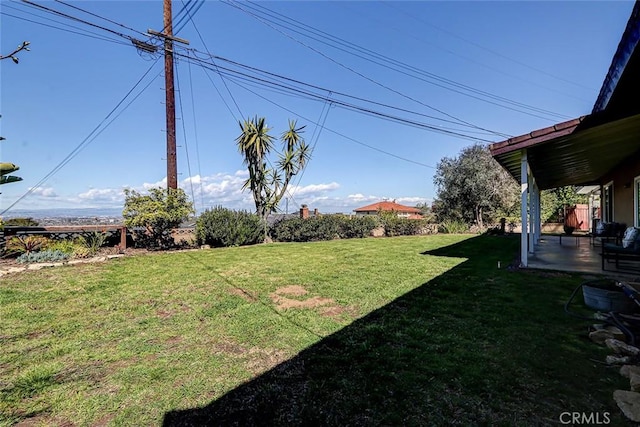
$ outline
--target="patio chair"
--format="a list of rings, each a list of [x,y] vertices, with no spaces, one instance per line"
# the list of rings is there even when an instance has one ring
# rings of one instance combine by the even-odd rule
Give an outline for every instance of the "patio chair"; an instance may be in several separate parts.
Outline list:
[[[596,226],[594,228],[591,237],[591,242],[592,246],[598,246],[597,243],[612,242],[616,244],[620,244],[622,238],[627,228],[624,223],[598,221]]]
[[[634,267],[627,264],[623,267],[620,267],[620,261],[631,262],[640,262],[640,228],[634,227],[628,227],[624,233],[620,244],[604,242],[602,244],[602,271],[606,270],[606,264],[611,261],[615,262],[616,269],[622,270],[626,269],[637,270],[640,268],[640,264]]]

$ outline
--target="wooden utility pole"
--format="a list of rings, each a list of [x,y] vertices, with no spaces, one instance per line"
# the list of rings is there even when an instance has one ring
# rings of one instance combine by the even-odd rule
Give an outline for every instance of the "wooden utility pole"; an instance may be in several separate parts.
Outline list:
[[[187,40],[180,39],[173,36],[172,21],[172,0],[164,0],[163,18],[164,24],[164,30],[162,33],[149,29],[148,34],[164,38],[165,86],[166,111],[167,173],[167,189],[177,189],[177,167],[176,144],[175,92],[174,83],[173,41],[189,44]]]
[[[167,189],[177,189],[177,169],[176,146],[176,131],[175,108],[174,75],[173,62],[172,19],[172,0],[164,0],[164,10],[163,14],[164,20],[164,33],[165,37],[164,41],[165,79],[166,111],[166,130],[167,152]]]

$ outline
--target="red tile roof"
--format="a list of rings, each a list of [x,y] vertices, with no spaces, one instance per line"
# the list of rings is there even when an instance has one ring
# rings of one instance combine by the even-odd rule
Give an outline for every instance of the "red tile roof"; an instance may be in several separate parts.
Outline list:
[[[379,202],[359,208],[358,208],[353,211],[358,212],[377,212],[378,210],[387,211],[393,211],[401,213],[421,214],[419,209],[398,204],[398,203],[387,201],[382,201],[384,202]]]

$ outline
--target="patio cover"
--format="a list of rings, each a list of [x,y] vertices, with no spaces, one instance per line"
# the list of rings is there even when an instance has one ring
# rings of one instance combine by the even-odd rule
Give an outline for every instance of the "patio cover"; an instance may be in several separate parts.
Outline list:
[[[518,182],[522,181],[521,168],[523,149],[526,149],[528,165],[539,189],[550,189],[570,185],[592,185],[600,183],[600,178],[625,160],[640,150],[640,114],[615,120],[611,120],[608,114],[597,113],[565,122],[491,145],[490,149],[493,156]]]
[[[521,184],[521,213],[523,230],[521,240],[521,264],[526,268],[529,254],[534,252],[535,244],[539,242],[541,225],[540,190],[570,185],[588,185],[599,184],[603,176],[640,150],[640,61],[640,4],[637,0],[610,66],[591,114],[490,145],[491,155]]]

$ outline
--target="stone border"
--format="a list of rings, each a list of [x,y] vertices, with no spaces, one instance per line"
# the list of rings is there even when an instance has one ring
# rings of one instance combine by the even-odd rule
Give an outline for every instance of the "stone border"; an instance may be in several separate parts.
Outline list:
[[[124,257],[124,254],[117,254],[115,255],[100,256],[84,259],[75,259],[63,262],[45,263],[33,263],[25,264],[25,266],[15,267],[11,267],[4,269],[0,269],[0,277],[3,277],[9,274],[18,273],[25,271],[31,271],[40,270],[45,268],[58,267],[66,265],[86,264],[88,263],[105,262],[110,259]]]

